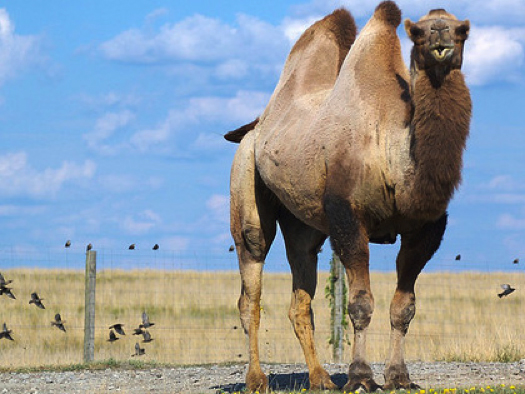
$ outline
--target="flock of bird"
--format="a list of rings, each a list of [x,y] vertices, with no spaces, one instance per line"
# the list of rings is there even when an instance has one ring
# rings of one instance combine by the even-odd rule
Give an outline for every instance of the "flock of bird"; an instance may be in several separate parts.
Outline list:
[[[6,280],[4,276],[0,272],[0,295],[4,294],[8,297],[12,299],[17,300],[11,289],[8,285],[14,281],[12,279]],[[66,332],[65,326],[64,325],[65,321],[61,317],[60,313],[56,313],[53,321],[51,322],[51,326],[54,326],[63,331]],[[41,309],[45,309],[45,305],[41,302],[45,299],[39,297],[37,293],[33,292],[29,301],[29,304],[33,304]],[[8,329],[7,325],[4,321],[2,331],[0,331],[0,339],[5,338],[14,341],[13,337],[11,336],[12,330]]]
[[[133,335],[143,335],[143,343],[148,343],[154,340],[147,329],[156,323],[150,322],[148,314],[144,311],[142,314],[142,323],[135,329]],[[11,288],[7,286],[14,281],[12,279],[6,280],[4,276],[0,272],[0,296],[5,294],[9,298],[16,300]],[[110,329],[108,342],[115,342],[120,338],[115,334],[126,335],[123,328],[124,324],[117,323],[110,326],[109,329]],[[46,309],[43,303],[44,299],[39,297],[38,292],[33,292],[29,301],[29,305],[33,304],[37,307],[44,310]],[[51,321],[51,326],[57,327],[61,331],[66,332],[65,325],[66,321],[62,319],[60,313],[56,313],[53,321]],[[13,341],[12,330],[8,328],[6,323],[4,321],[2,329],[0,332],[0,339],[4,338]],[[145,354],[145,349],[140,347],[139,341],[135,346],[135,353],[130,356],[140,356]]]
[[[150,322],[149,317],[145,311],[142,314],[142,323],[138,327],[134,329],[133,335],[142,335],[143,337],[142,343],[148,343],[154,340],[151,335],[147,329],[156,323]],[[126,335],[123,328],[124,324],[120,323],[117,323],[109,326],[109,337],[108,342],[112,343],[120,339],[117,334],[122,336]],[[131,355],[132,357],[136,356],[140,356],[145,354],[145,349],[141,348],[139,342],[136,342],[135,347],[135,353]]]

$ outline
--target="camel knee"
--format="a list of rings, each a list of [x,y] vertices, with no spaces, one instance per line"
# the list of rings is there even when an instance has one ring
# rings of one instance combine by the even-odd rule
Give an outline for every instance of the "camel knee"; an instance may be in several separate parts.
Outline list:
[[[360,290],[353,295],[350,295],[350,300],[348,304],[348,313],[353,325],[355,330],[364,330],[369,326],[374,309],[374,302],[371,294],[365,290]]]
[[[411,293],[406,294],[396,293],[391,303],[390,310],[390,320],[392,328],[401,331],[404,335],[408,330],[408,328],[411,322],[415,315],[416,310],[415,303],[415,295]]]

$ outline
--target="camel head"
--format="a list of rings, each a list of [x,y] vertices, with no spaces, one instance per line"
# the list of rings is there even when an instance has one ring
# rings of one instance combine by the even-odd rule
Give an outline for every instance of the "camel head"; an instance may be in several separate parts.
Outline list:
[[[453,15],[442,9],[431,10],[431,11],[415,23],[407,19],[404,24],[408,36],[414,44],[411,55],[411,70],[416,72],[420,70],[424,70],[430,75],[436,76],[439,80],[443,78],[452,70],[459,70],[462,66],[464,42],[468,37],[470,26],[469,20],[460,21]]]

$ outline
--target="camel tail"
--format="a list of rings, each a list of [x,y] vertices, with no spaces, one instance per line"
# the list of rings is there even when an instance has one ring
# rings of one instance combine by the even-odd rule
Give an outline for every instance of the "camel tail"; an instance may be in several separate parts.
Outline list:
[[[259,121],[259,118],[256,118],[255,120],[232,131],[227,132],[224,136],[225,139],[231,142],[238,143],[240,143],[243,138],[247,133],[255,128]]]
[[[393,1],[383,1],[376,7],[374,15],[378,19],[382,20],[396,28],[400,25],[401,21],[401,12],[397,4]]]

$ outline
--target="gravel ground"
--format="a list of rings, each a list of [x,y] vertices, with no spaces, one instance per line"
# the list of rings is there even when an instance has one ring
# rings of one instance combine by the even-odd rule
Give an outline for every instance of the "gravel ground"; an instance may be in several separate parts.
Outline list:
[[[190,394],[229,393],[240,391],[244,388],[244,377],[247,365],[162,368],[139,370],[111,369],[92,371],[20,373],[0,373],[0,394],[29,394],[126,393],[140,394],[149,393],[186,393]],[[525,386],[525,359],[514,363],[412,363],[408,365],[411,378],[424,388],[446,388],[497,385],[503,384],[521,386]],[[308,388],[308,378],[305,365],[297,364],[290,365],[263,365],[263,369],[269,376],[272,389],[286,391]],[[341,364],[325,365],[336,384],[342,386],[346,380],[347,365]],[[384,364],[372,364],[378,383],[383,383],[382,376]]]

